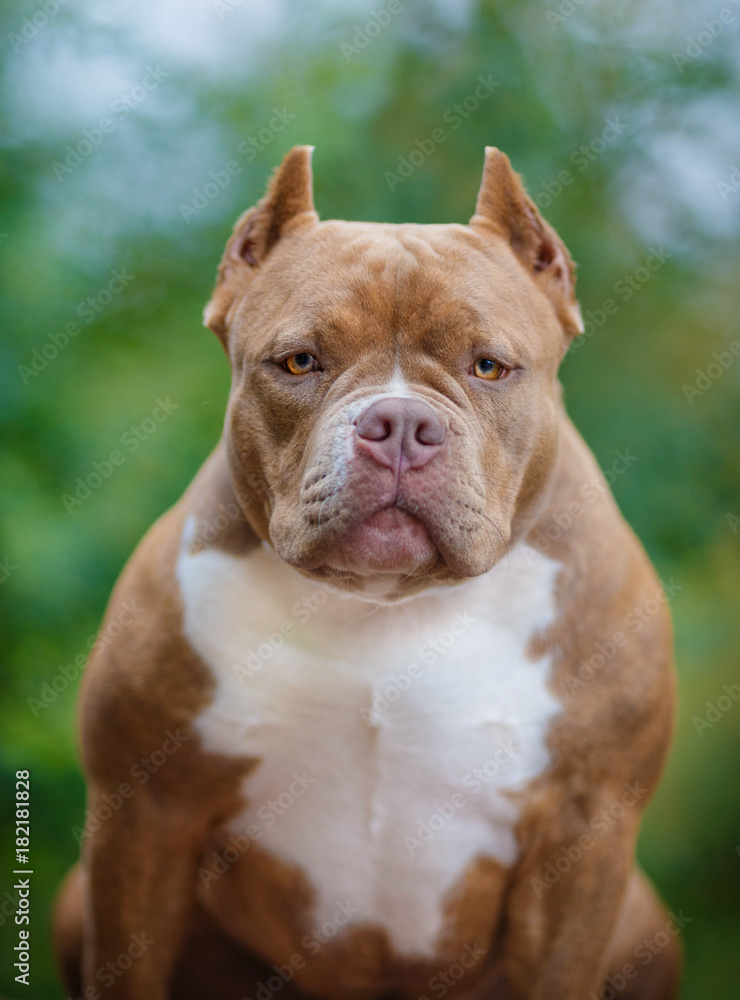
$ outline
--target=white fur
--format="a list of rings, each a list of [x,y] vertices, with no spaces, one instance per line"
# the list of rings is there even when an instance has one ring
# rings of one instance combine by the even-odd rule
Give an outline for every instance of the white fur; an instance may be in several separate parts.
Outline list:
[[[185,609],[185,634],[217,678],[214,698],[195,723],[208,751],[253,756],[262,761],[244,783],[245,807],[232,829],[258,828],[261,848],[302,869],[315,892],[314,927],[329,919],[341,902],[358,908],[353,922],[384,927],[396,952],[411,957],[432,955],[444,929],[443,910],[467,867],[481,856],[511,865],[518,855],[513,828],[520,812],[516,793],[549,766],[546,731],[559,706],[548,689],[549,659],[532,660],[527,653],[531,638],[553,619],[553,587],[559,564],[521,545],[487,574],[456,587],[437,588],[396,606],[374,606],[308,580],[280,561],[267,545],[241,558],[212,549],[189,555],[186,534],[177,572]]]

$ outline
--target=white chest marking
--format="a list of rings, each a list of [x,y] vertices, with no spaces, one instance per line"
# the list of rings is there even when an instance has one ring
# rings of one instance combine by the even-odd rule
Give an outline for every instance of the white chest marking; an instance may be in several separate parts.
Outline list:
[[[517,856],[513,827],[520,811],[508,792],[521,790],[550,764],[545,735],[558,704],[548,689],[549,657],[533,661],[527,654],[530,638],[553,619],[553,587],[559,564],[521,545],[489,573],[457,587],[436,589],[397,606],[375,606],[312,583],[283,563],[266,547],[240,558],[211,549],[189,556],[185,545],[177,567],[187,638],[216,676],[214,699],[195,723],[208,751],[258,757],[261,762],[244,782],[245,808],[233,828],[258,830],[260,847],[304,871],[315,892],[315,927],[330,919],[339,904],[351,904],[354,922],[384,927],[396,952],[409,957],[431,955],[444,928],[444,906],[467,867],[479,856],[491,857],[509,866]]]

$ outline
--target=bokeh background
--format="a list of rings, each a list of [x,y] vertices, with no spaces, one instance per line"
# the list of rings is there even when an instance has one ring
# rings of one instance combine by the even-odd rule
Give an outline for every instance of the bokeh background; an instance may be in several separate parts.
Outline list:
[[[687,958],[685,1000],[736,997],[740,970],[740,707],[709,708],[739,681],[740,382],[738,286],[740,193],[739,60],[740,4],[731,0],[425,2],[419,0],[259,3],[248,0],[86,0],[3,5],[0,144],[1,381],[3,532],[0,542],[1,678],[0,992],[11,997],[60,998],[48,944],[49,909],[56,884],[78,853],[73,828],[83,825],[84,792],[75,740],[77,675],[121,566],[150,523],[179,496],[219,436],[230,377],[222,349],[200,321],[223,245],[236,215],[259,198],[271,170],[294,143],[313,143],[317,208],[324,217],[426,222],[466,221],[472,212],[486,143],[503,147],[579,263],[579,291],[589,330],[564,361],[562,376],[570,412],[605,470],[621,451],[635,457],[613,491],[671,591],[681,692],[676,740],[662,786],[648,809],[638,853],[671,907],[690,918],[683,935]],[[13,982],[11,802],[16,768],[33,772],[33,975],[29,989]],[[64,500],[117,448],[125,462],[74,506]],[[178,407],[152,431],[151,415],[160,398]],[[481,78],[490,82],[485,100],[473,97]],[[136,450],[121,441],[139,427]],[[126,279],[109,290],[114,271]]]

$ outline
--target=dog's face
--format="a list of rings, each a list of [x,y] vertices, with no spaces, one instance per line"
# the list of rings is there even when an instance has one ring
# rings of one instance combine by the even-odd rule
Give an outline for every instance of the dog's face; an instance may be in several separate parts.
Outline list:
[[[559,239],[539,217],[503,155],[490,149],[476,214],[468,227],[317,222],[310,189],[310,148],[298,147],[286,158],[265,199],[239,221],[222,262],[219,283],[205,316],[227,347],[234,373],[225,434],[236,490],[249,521],[288,563],[311,575],[386,598],[404,596],[434,582],[461,580],[487,571],[527,527],[545,491],[556,453],[559,398],[558,365],[579,320],[572,287],[572,265]]]

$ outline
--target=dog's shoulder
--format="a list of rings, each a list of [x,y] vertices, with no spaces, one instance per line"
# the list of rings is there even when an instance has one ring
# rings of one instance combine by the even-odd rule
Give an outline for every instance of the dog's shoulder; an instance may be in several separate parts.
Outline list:
[[[182,625],[183,609],[175,571],[184,544],[195,550],[213,546],[240,553],[259,542],[247,526],[225,471],[223,446],[219,444],[178,503],[155,522],[131,556],[111,596],[83,681],[80,702],[81,747],[86,761],[101,759],[94,749],[104,741],[110,766],[124,770],[130,758],[137,759],[138,752],[147,757],[162,741],[168,731],[188,727],[209,700],[213,676],[184,637]],[[115,762],[117,746],[126,759]]]
[[[636,536],[622,516],[609,487],[639,459],[628,451],[618,452],[603,471],[570,421],[565,419],[562,430],[562,472],[544,513],[528,542],[564,566],[558,582],[557,599],[559,614],[555,625],[541,641],[554,660],[553,686],[566,708],[560,732],[554,735],[555,742],[566,746],[569,760],[581,759],[587,769],[623,782],[639,774],[652,789],[659,775],[672,732],[676,693],[669,601],[679,587],[671,580],[661,581]]]

